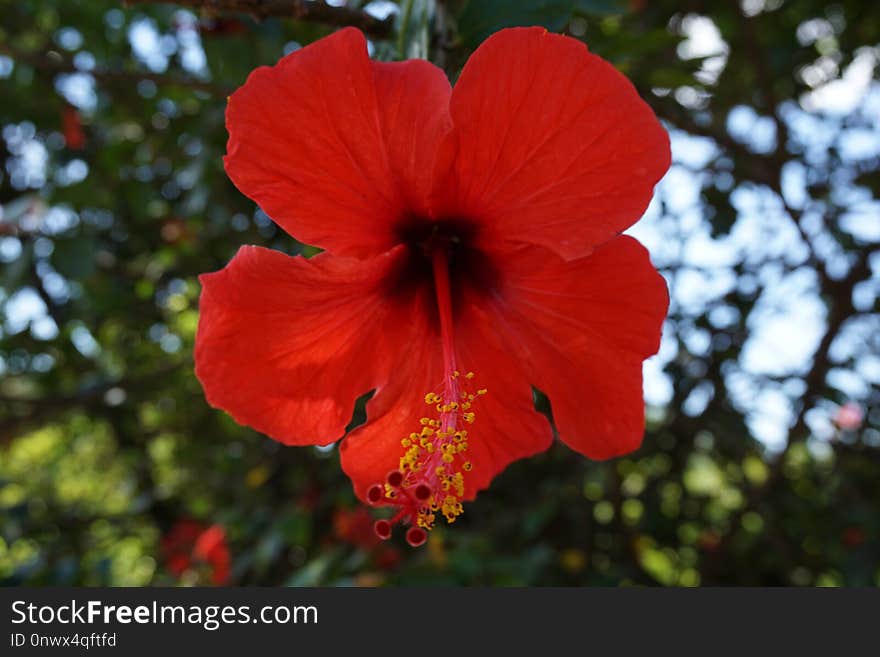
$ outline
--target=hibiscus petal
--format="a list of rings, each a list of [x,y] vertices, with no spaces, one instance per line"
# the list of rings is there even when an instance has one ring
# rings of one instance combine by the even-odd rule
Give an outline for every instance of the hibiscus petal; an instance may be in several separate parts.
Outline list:
[[[628,80],[610,64],[588,52],[584,44],[570,37],[552,34],[541,28],[513,28],[500,31],[485,41],[469,59],[454,89],[450,106],[454,128],[443,147],[444,159],[452,160],[450,174],[438,173],[437,203],[445,203],[442,214],[468,217],[480,222],[483,246],[491,246],[502,240],[543,245],[568,259],[582,257],[635,222],[645,211],[656,183],[671,164],[668,135]]]
[[[623,235],[597,249],[591,256],[567,262],[542,249],[530,248],[512,260],[500,296],[493,302],[494,320],[512,352],[517,352],[528,368],[532,381],[549,396],[554,418],[561,439],[578,452],[595,459],[604,459],[630,452],[640,445],[644,431],[644,405],[642,389],[642,361],[659,349],[661,325],[669,305],[665,281],[651,265],[646,249],[634,239]]]
[[[426,207],[427,181],[438,142],[449,129],[448,104],[450,86],[441,70],[427,63],[382,64],[370,62],[362,33],[348,27],[283,58],[276,66],[258,68],[230,98],[226,118],[229,137],[225,162],[227,172],[238,188],[261,206],[285,230],[302,241],[341,255],[368,257],[388,250],[396,243],[395,228],[405,211]]]
[[[535,410],[532,390],[526,370],[501,340],[491,313],[487,312],[482,297],[466,295],[462,311],[458,350],[461,366],[475,372],[474,384],[487,390],[487,395],[478,397],[473,407],[476,417],[474,425],[469,428],[468,457],[474,468],[466,477],[468,498],[472,498],[478,491],[488,487],[492,479],[512,462],[546,450],[552,444],[552,429],[546,417]]]
[[[402,358],[398,367],[386,386],[379,388],[367,404],[367,423],[351,432],[340,444],[340,458],[342,468],[351,479],[356,494],[365,502],[367,489],[375,484],[384,482],[389,472],[397,469],[404,449],[400,441],[412,432],[420,430],[419,419],[426,414],[425,394],[439,385],[442,379],[443,370],[439,345],[439,338],[435,336],[434,346],[424,339],[400,344]]]
[[[409,211],[425,216],[432,214],[428,202],[432,189],[432,178],[429,174],[433,171],[439,143],[452,127],[448,111],[451,87],[443,71],[425,60],[411,60],[403,62],[386,63],[372,62],[380,112],[381,127],[391,167],[396,177],[398,188],[405,199]]]
[[[504,348],[491,325],[492,317],[483,311],[480,299],[469,297],[462,302],[461,317],[457,326],[457,357],[462,368],[475,372],[474,385],[489,391],[474,402],[475,424],[462,426],[469,431],[467,458],[474,468],[465,475],[465,500],[472,500],[479,491],[488,487],[492,479],[512,462],[547,449],[552,441],[551,427],[544,416],[535,411],[530,387],[524,370]],[[356,493],[364,500],[369,486],[383,481],[389,472],[396,469],[404,451],[400,440],[419,428],[419,418],[432,414],[423,401],[427,391],[439,391],[443,373],[439,336],[411,343],[388,387],[378,391],[367,405],[368,422],[350,434],[341,444],[341,465],[353,482]]]
[[[356,397],[385,384],[392,366],[396,345],[409,340],[411,324],[404,305],[388,300],[386,292],[406,258],[402,246],[372,260],[362,261],[321,254],[313,258],[290,257],[276,251],[255,247],[243,247],[224,270],[199,277],[203,287],[195,352],[195,370],[210,404],[229,412],[238,422],[252,427],[287,445],[326,444],[340,438],[352,414]]]

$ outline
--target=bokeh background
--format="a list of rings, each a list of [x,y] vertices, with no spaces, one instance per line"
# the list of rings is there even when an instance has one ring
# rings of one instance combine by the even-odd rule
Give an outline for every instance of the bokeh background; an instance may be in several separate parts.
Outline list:
[[[9,585],[257,584],[262,585],[880,585],[880,142],[880,8],[865,1],[742,0],[738,2],[581,0],[341,2],[281,0],[130,0],[0,0],[0,582]],[[631,231],[644,242],[669,284],[672,302],[660,353],[645,365],[647,432],[641,450],[612,462],[590,462],[561,445],[507,469],[453,527],[436,529],[426,547],[412,551],[399,538],[380,545],[370,532],[371,512],[358,506],[334,449],[284,448],[207,406],[192,370],[193,339],[198,317],[198,273],[219,269],[246,242],[309,256],[316,250],[287,236],[231,185],[222,168],[225,98],[252,71],[346,24],[364,28],[376,59],[426,57],[444,67],[453,81],[470,52],[496,28],[537,23],[580,39],[628,75],[671,132],[674,162],[642,222]],[[362,399],[352,424],[364,421]]]

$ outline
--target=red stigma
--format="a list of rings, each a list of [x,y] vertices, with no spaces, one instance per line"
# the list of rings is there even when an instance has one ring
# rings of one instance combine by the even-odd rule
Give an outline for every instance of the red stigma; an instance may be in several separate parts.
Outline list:
[[[431,490],[429,486],[425,484],[419,484],[415,487],[414,494],[415,498],[420,501],[424,502],[428,500],[431,496]]]
[[[389,485],[394,488],[399,488],[403,482],[404,478],[404,474],[398,470],[392,470],[387,476],[386,480]]]
[[[391,537],[392,529],[392,524],[388,520],[380,519],[375,522],[373,528],[376,535],[382,540],[387,540]]]
[[[385,492],[382,486],[378,484],[374,484],[368,489],[367,494],[367,499],[369,503],[374,505],[380,503],[383,499],[385,495]]]
[[[419,527],[411,527],[406,534],[406,540],[411,547],[418,547],[424,544],[427,539],[427,532],[423,529]]]

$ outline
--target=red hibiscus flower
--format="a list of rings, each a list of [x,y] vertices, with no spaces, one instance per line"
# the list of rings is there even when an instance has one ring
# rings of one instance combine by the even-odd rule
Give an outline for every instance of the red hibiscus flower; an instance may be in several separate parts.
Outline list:
[[[223,586],[228,582],[231,568],[231,556],[226,540],[224,527],[216,524],[208,526],[191,519],[183,519],[178,521],[162,539],[162,548],[167,567],[175,576],[180,577],[185,571],[207,565],[213,585]]]
[[[531,28],[504,30],[492,36],[472,55],[452,90],[443,71],[424,61],[381,63],[369,60],[363,35],[353,29],[342,30],[253,73],[228,102],[226,171],[240,190],[254,200],[287,232],[326,251],[310,260],[246,245],[222,271],[202,276],[201,314],[195,351],[196,371],[210,404],[287,445],[326,445],[342,437],[357,397],[373,390],[365,422],[340,443],[342,465],[362,500],[397,510],[393,518],[377,522],[376,533],[387,539],[395,522],[407,523],[409,543],[420,545],[440,514],[452,523],[468,501],[512,461],[547,449],[553,434],[546,418],[534,410],[532,384],[548,394],[559,437],[576,451],[598,460],[626,453],[639,446],[645,425],[640,372],[643,359],[656,352],[668,301],[666,286],[639,242],[620,233],[640,218],[670,161],[668,135],[625,77],[574,39]]]

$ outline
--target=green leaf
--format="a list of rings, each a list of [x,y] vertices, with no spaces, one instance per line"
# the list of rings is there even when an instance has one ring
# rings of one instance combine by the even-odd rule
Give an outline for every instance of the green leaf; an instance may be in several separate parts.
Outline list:
[[[90,236],[79,236],[74,238],[65,240],[57,240],[51,258],[53,267],[62,275],[68,278],[79,279],[87,277],[95,271],[95,261],[94,256],[96,249],[95,240]]]

